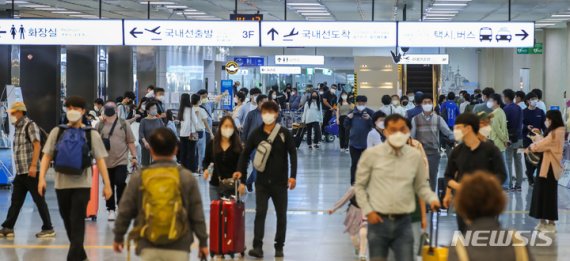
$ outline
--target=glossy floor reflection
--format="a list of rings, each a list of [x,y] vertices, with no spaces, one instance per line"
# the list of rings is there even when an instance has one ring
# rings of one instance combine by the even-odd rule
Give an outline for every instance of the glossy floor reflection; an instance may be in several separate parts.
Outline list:
[[[337,147],[330,144],[318,151],[309,151],[302,147],[299,153],[300,163],[297,188],[289,193],[289,206],[287,240],[285,250],[286,257],[279,260],[320,260],[324,261],[337,260],[355,260],[350,240],[343,232],[344,212],[340,211],[330,217],[325,213],[344,193],[349,186],[349,172],[350,158],[348,154],[339,152]],[[25,260],[65,260],[67,249],[67,240],[61,219],[59,215],[52,182],[47,197],[57,236],[54,240],[38,240],[33,235],[41,229],[41,222],[31,198],[26,201],[15,229],[16,237],[12,240],[0,239],[0,261]],[[536,247],[530,248],[536,260],[544,261],[555,260],[567,260],[570,255],[570,213],[568,209],[570,200],[570,190],[559,186],[560,219],[554,245],[550,247]],[[113,223],[107,221],[102,199],[98,222],[87,221],[86,243],[89,260],[126,260],[126,254],[118,255],[114,254],[111,248],[113,237],[112,233]],[[536,224],[535,220],[527,216],[530,202],[530,196],[526,182],[521,193],[509,193],[509,204],[506,212],[501,217],[502,224],[506,227],[522,230],[532,230]],[[275,260],[272,239],[275,232],[275,215],[271,212],[273,208],[270,203],[270,211],[267,218],[265,246],[265,260]],[[448,244],[456,227],[454,215],[442,216],[440,240],[441,244]],[[245,197],[247,212],[247,246],[251,247],[255,201],[255,194],[250,194]],[[0,190],[0,219],[4,219],[9,205],[10,191]],[[204,201],[208,203],[207,183],[201,179],[200,186]],[[194,251],[191,260],[198,260]],[[206,215],[209,215],[209,206],[206,206]],[[442,159],[442,168],[446,161]],[[254,260],[246,256],[245,260]]]

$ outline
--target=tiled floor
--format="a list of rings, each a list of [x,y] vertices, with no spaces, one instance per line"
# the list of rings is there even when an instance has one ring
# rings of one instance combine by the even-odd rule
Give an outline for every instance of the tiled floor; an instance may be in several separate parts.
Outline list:
[[[282,260],[320,260],[324,261],[337,260],[341,261],[354,260],[353,251],[349,238],[343,232],[343,210],[329,217],[323,212],[332,206],[344,193],[349,186],[349,171],[350,158],[348,154],[338,152],[336,147],[329,145],[319,151],[308,151],[302,148],[299,152],[300,163],[297,188],[289,194],[288,230],[285,251],[286,257]],[[41,228],[41,221],[30,197],[27,201],[16,226],[16,237],[12,240],[0,239],[0,261],[23,260],[47,260],[54,261],[65,260],[67,239],[58,211],[54,192],[52,186],[48,191],[47,197],[51,215],[58,235],[54,240],[38,240],[33,236]],[[570,197],[570,190],[559,186],[560,220],[554,246],[548,247],[535,247],[531,249],[537,260],[543,261],[556,260],[567,260],[570,255],[570,213],[568,209]],[[89,260],[126,260],[126,255],[115,255],[111,248],[113,238],[112,231],[113,223],[107,221],[102,200],[98,222],[87,221],[86,243]],[[530,195],[525,185],[522,192],[509,194],[509,207],[501,219],[504,226],[521,230],[531,230],[537,222],[526,214],[530,203]],[[247,210],[246,229],[247,245],[251,248],[255,199],[255,194],[245,196]],[[265,245],[265,260],[273,260],[272,240],[275,230],[275,216],[271,212],[268,216]],[[455,216],[443,216],[441,222],[440,242],[444,244],[449,243],[455,227]],[[0,194],[0,218],[4,219],[9,205],[10,191],[2,190]],[[202,180],[200,181],[203,199],[208,202],[207,184]],[[191,260],[198,260],[194,252]],[[245,260],[253,260],[247,256]],[[208,208],[205,214],[209,214]]]

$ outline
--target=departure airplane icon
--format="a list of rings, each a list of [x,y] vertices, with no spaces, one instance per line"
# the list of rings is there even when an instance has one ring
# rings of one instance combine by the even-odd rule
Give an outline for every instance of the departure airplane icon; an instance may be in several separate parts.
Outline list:
[[[162,32],[158,32],[158,31],[160,27],[160,26],[157,27],[151,30],[147,29],[144,30],[158,35],[162,34],[160,33]]]
[[[284,36],[285,39],[282,40],[287,41],[293,41],[293,39],[292,38],[288,38],[290,37],[298,35],[299,34],[298,30],[297,32],[295,32],[295,28],[293,28],[289,34]]]

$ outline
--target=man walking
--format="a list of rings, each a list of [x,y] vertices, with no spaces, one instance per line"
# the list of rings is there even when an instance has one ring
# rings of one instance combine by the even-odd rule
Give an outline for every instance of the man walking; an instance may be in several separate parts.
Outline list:
[[[13,189],[11,199],[11,204],[8,211],[6,220],[2,225],[0,232],[0,237],[14,237],[14,227],[28,192],[30,193],[35,203],[43,223],[41,232],[36,234],[36,238],[50,238],[55,237],[56,233],[54,232],[45,198],[40,196],[37,189],[38,185],[38,165],[41,147],[40,141],[41,131],[37,124],[27,117],[27,108],[23,102],[14,102],[9,110],[10,121],[15,127],[14,141],[13,145],[14,159],[16,175],[12,183]]]
[[[421,100],[422,108],[423,112],[412,119],[412,127],[411,136],[422,143],[428,159],[429,167],[429,183],[432,190],[436,190],[437,179],[441,157],[440,148],[440,133],[449,140],[453,141],[454,137],[452,131],[451,131],[443,118],[433,112],[433,101],[431,97],[426,95]]]
[[[114,102],[110,101],[104,105],[104,120],[98,123],[95,128],[101,136],[107,149],[108,155],[105,160],[113,193],[110,199],[106,201],[106,205],[108,213],[108,220],[113,221],[116,217],[116,207],[120,201],[121,197],[126,186],[126,181],[128,174],[127,166],[129,162],[129,151],[133,155],[130,159],[131,165],[137,166],[137,153],[135,145],[135,138],[130,126],[125,120],[118,118],[117,113],[117,107]]]
[[[368,134],[374,125],[372,118],[374,111],[366,107],[367,97],[360,95],[356,97],[356,107],[352,112],[348,114],[344,122],[345,128],[350,129],[349,137],[349,141],[351,161],[351,171],[350,184],[353,185],[355,181],[355,175],[358,162],[362,154],[367,147],[367,140]]]
[[[261,110],[263,104],[268,101],[268,97],[265,95],[257,95],[256,100],[257,108],[254,110],[249,112],[243,124],[243,129],[241,134],[241,138],[242,142],[247,143],[252,133],[257,129],[263,125],[263,122]],[[246,182],[246,186],[249,192],[253,192],[253,184],[255,181],[257,176],[257,172],[254,167],[251,174],[248,178]],[[251,152],[250,158],[253,159],[255,154],[255,150]]]
[[[522,187],[521,186],[523,178],[523,174],[521,154],[517,152],[522,146],[522,139],[523,117],[522,110],[520,106],[514,103],[515,96],[515,92],[510,89],[503,90],[503,99],[505,103],[505,107],[503,109],[506,115],[509,139],[506,150],[506,160],[509,177],[513,176],[513,158],[514,160],[516,179],[514,186],[511,178],[509,186],[513,191],[521,191]]]
[[[286,128],[282,128],[277,122],[279,111],[279,107],[274,101],[264,102],[261,108],[261,113],[263,122],[263,126],[255,129],[251,134],[247,141],[245,148],[240,158],[238,166],[239,171],[233,178],[239,178],[247,171],[250,154],[255,151],[261,142],[268,140],[270,136],[275,136],[266,162],[266,167],[264,171],[260,171],[256,183],[256,214],[254,224],[254,233],[253,248],[249,252],[250,257],[263,258],[263,241],[265,233],[265,223],[268,207],[268,200],[272,199],[275,209],[277,220],[277,229],[275,237],[275,257],[284,257],[283,249],[286,235],[288,194],[287,189],[293,190],[296,186],[297,162],[297,152],[294,140],[291,134]]]
[[[433,211],[441,206],[437,196],[431,189],[425,179],[426,175],[425,164],[420,153],[416,148],[406,145],[410,137],[407,121],[404,117],[398,114],[392,114],[385,119],[385,133],[388,141],[367,150],[363,154],[358,164],[355,187],[356,201],[368,219],[368,235],[370,254],[370,260],[387,260],[389,249],[395,253],[395,260],[404,261],[414,261],[413,236],[411,214],[416,210],[416,195],[430,204]]]

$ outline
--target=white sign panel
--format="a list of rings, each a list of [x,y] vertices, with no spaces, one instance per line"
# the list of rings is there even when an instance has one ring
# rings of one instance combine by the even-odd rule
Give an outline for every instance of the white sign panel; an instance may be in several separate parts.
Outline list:
[[[259,46],[259,22],[242,21],[238,22],[232,21],[191,21],[181,20],[177,21],[155,20],[124,20],[125,45],[136,46],[232,46],[255,47]]]
[[[501,48],[534,47],[534,23],[530,22],[505,22],[501,23],[497,22],[400,22],[398,25],[398,38],[399,46],[412,47],[472,47],[483,48],[490,47]]]
[[[293,66],[260,66],[260,70],[261,74],[301,74],[301,67]]]
[[[403,55],[398,63],[399,64],[449,64],[449,55],[447,54],[410,54],[408,55]]]
[[[90,20],[68,19],[0,19],[0,44],[9,45],[123,45],[122,20]]]
[[[276,55],[275,58],[275,64],[282,65],[324,65],[324,56],[320,56],[300,55]]]
[[[288,22],[284,21],[278,22],[269,22],[261,21],[261,46],[266,47],[392,47],[396,45],[396,23],[392,22]]]

